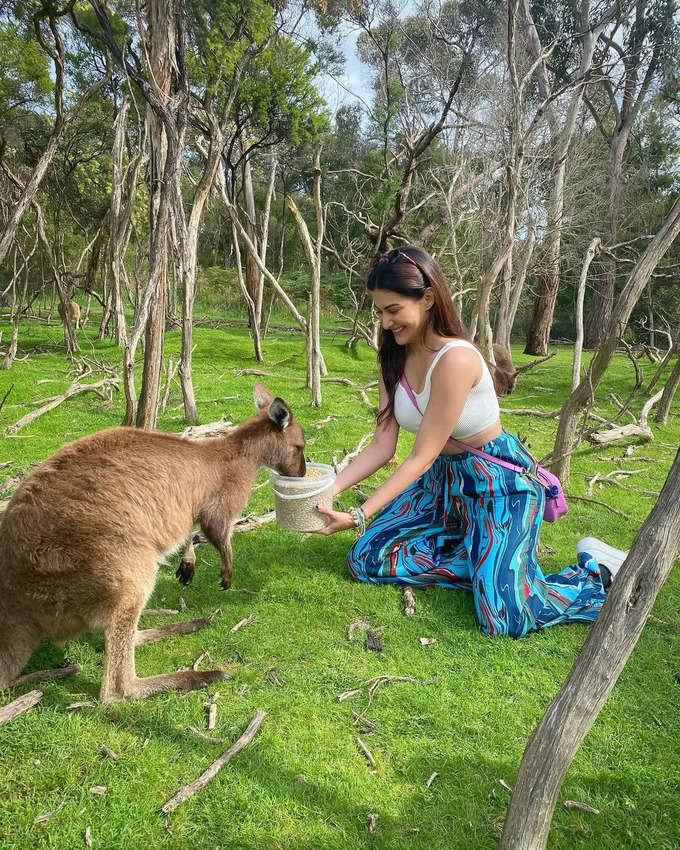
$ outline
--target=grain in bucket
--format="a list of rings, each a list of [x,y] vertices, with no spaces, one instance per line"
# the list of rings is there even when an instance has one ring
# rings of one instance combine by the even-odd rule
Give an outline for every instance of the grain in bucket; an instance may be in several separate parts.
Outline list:
[[[286,477],[272,471],[270,478],[270,483],[275,496],[276,521],[280,528],[305,532],[317,531],[325,527],[326,517],[316,510],[316,505],[332,508],[335,473],[332,467],[324,464],[307,464],[305,477]]]

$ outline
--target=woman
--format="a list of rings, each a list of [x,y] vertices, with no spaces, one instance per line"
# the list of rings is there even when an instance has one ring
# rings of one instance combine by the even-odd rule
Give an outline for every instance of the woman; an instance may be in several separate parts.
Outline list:
[[[605,587],[627,554],[588,537],[579,544],[578,564],[544,577],[536,559],[545,496],[542,486],[533,479],[466,451],[465,445],[524,468],[533,468],[532,458],[517,437],[502,430],[492,377],[485,359],[469,340],[440,269],[427,253],[410,245],[381,256],[366,281],[381,323],[378,421],[374,440],[337,476],[335,495],[374,473],[394,455],[400,426],[417,434],[411,453],[361,507],[345,512],[319,508],[328,518],[324,535],[355,527],[362,533],[348,555],[349,570],[358,581],[434,585],[472,591],[477,619],[485,633],[519,637],[535,629],[559,623],[594,620],[606,597]]]

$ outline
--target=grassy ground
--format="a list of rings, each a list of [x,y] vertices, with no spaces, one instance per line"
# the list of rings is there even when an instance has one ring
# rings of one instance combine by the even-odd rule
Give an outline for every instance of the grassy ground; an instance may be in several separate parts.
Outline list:
[[[518,641],[482,637],[476,626],[468,594],[439,590],[418,592],[416,617],[403,617],[400,590],[350,582],[343,563],[352,534],[305,538],[270,525],[235,537],[235,592],[218,591],[218,554],[207,546],[198,550],[197,577],[188,589],[178,587],[172,566],[161,568],[151,606],[176,607],[182,595],[189,619],[221,607],[221,613],[208,630],[139,649],[137,669],[144,676],[192,664],[204,648],[234,679],[213,689],[219,695],[216,734],[228,744],[216,747],[186,732],[190,724],[206,729],[204,702],[213,690],[67,712],[70,702],[97,699],[103,648],[102,635],[85,635],[61,648],[45,643],[28,669],[55,666],[66,656],[83,664],[82,674],[43,686],[44,700],[34,711],[0,729],[0,848],[83,848],[86,826],[98,848],[470,848],[494,848],[509,796],[500,780],[512,785],[527,738],[561,684],[587,634],[587,626],[556,627]],[[680,688],[673,675],[680,670],[678,634],[680,579],[676,566],[617,686],[570,768],[560,798],[586,802],[600,810],[599,815],[557,806],[550,848],[677,848],[680,844]],[[373,416],[350,387],[324,384],[324,408],[312,409],[299,378],[304,368],[304,341],[297,336],[280,334],[266,338],[266,367],[282,378],[266,382],[291,404],[309,439],[308,457],[327,462],[372,429]],[[237,369],[255,365],[246,331],[200,329],[196,332],[195,385],[202,420],[240,420],[251,413],[253,377],[236,377]],[[13,437],[0,439],[0,462],[10,460],[0,491],[11,492],[19,476],[70,439],[121,422],[122,398],[115,396],[110,406],[91,394],[71,399]],[[626,548],[653,504],[653,497],[605,486],[594,495],[632,518],[627,520],[595,505],[571,499],[569,515],[542,532],[542,566],[550,572],[572,562],[577,538],[593,533]],[[13,381],[15,385],[0,414],[0,431],[26,413],[34,400],[57,393],[71,382],[58,325],[22,328],[21,350],[29,359],[0,374],[0,399]],[[625,442],[606,449],[588,447],[574,457],[569,492],[584,495],[586,474],[623,467],[642,471],[628,479],[630,486],[659,490],[680,441],[677,402],[669,426],[656,429],[654,443],[637,447],[632,458],[621,460]],[[523,377],[505,406],[554,409],[568,393],[570,361],[568,349]],[[196,778],[244,729],[258,707],[268,712],[259,735],[210,785],[165,820],[159,808],[180,786]],[[330,373],[368,382],[375,377],[374,355],[363,345],[349,354],[340,337],[322,341]],[[505,427],[520,432],[539,456],[552,448],[555,421],[506,415]],[[366,690],[338,704],[338,694],[382,674],[414,677],[418,682],[384,684],[367,710]],[[629,362],[620,357],[597,395],[625,397],[634,380]],[[349,643],[346,628],[357,617],[383,627],[384,652],[367,651],[361,634]],[[116,365],[119,353],[110,342],[97,342],[91,326],[79,334],[84,352]],[[357,747],[353,712],[364,712],[377,726],[361,736],[377,762],[372,770]],[[158,426],[175,432],[183,428],[181,397],[176,387]],[[248,509],[258,513],[273,506],[268,486],[255,489]],[[249,614],[252,624],[230,635],[231,626]],[[368,833],[367,813],[378,814],[376,835]],[[101,758],[104,744],[120,755],[120,761]],[[50,820],[34,825],[35,817],[62,806]],[[168,334],[168,352],[178,351],[179,334]],[[421,647],[420,636],[437,637],[437,644]],[[146,625],[161,624],[167,617],[146,617]],[[0,692],[0,705],[20,694]],[[435,770],[439,775],[428,790],[424,784]],[[91,792],[93,786],[107,786],[104,796]],[[596,411],[605,416],[611,409],[603,402]],[[335,418],[318,429],[314,424],[329,416]],[[280,687],[266,674],[274,668]]]

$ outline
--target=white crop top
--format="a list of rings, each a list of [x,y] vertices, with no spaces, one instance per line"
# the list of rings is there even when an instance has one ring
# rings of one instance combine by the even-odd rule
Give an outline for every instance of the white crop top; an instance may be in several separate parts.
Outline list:
[[[444,344],[436,354],[427,372],[422,392],[414,394],[420,410],[424,412],[429,401],[432,372],[442,355],[452,347],[461,346],[470,348],[478,354],[482,363],[482,375],[478,383],[471,388],[459,419],[454,428],[451,436],[459,440],[474,435],[495,422],[499,417],[500,411],[492,377],[485,360],[476,347],[466,340],[458,339]],[[415,407],[404,388],[398,383],[394,398],[394,414],[399,426],[412,433],[417,433],[423,417]]]

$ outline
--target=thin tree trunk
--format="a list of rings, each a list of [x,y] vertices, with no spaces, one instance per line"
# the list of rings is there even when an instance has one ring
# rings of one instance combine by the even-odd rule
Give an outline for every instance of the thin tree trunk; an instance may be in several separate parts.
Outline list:
[[[657,502],[639,531],[628,556],[612,585],[604,605],[589,633],[588,637],[565,682],[531,737],[523,757],[508,809],[499,846],[500,850],[545,850],[554,809],[561,786],[572,759],[614,687],[625,664],[637,642],[657,596],[677,556],[680,537],[680,452],[678,452]]]
[[[669,377],[664,387],[663,393],[657,409],[655,420],[659,425],[665,425],[667,421],[673,399],[680,384],[680,356],[679,354],[675,366]]]
[[[545,56],[540,62],[537,75],[539,90],[542,98],[548,102],[546,108],[552,144],[552,178],[549,197],[545,257],[546,270],[539,280],[538,292],[527,336],[524,353],[545,357],[547,353],[560,282],[561,244],[567,164],[577,116],[582,103],[587,77],[592,64],[595,46],[600,33],[604,26],[603,22],[590,28],[590,0],[579,0],[581,63],[575,78],[580,80],[571,96],[564,121],[561,123],[554,105],[549,100],[550,95]],[[522,0],[524,15],[527,25],[528,41],[533,60],[538,60],[544,52],[532,16],[530,0]]]
[[[263,358],[261,348],[259,323],[255,321],[256,313],[256,309],[255,304],[249,291],[243,274],[241,253],[238,233],[234,222],[232,219],[232,243],[234,251],[238,282],[245,302],[247,307],[252,338],[253,338],[254,352],[257,362],[262,362]]]
[[[595,237],[591,241],[587,250],[582,267],[579,282],[575,307],[576,337],[573,354],[571,392],[574,392],[580,381],[581,361],[584,334],[583,311],[586,283],[589,268],[601,242],[600,237]]]
[[[607,367],[626,328],[631,312],[641,296],[654,270],[680,231],[680,198],[673,205],[660,229],[632,270],[627,282],[618,298],[603,340],[591,363],[586,375],[569,397],[562,408],[552,457],[551,470],[563,481],[569,480],[570,454],[575,447],[578,418],[594,397],[594,393]]]
[[[249,158],[245,156],[242,162],[242,184],[246,217],[245,228],[252,243],[260,256],[256,223],[256,212],[252,179],[252,172]],[[248,292],[256,308],[257,316],[258,290],[260,272],[256,261],[249,249],[245,251],[245,276]],[[242,137],[240,143],[242,153],[245,146]]]
[[[534,220],[530,217],[524,248],[514,280],[509,287],[508,296],[503,302],[499,314],[495,336],[496,342],[505,348],[509,350],[512,332],[520,301],[536,242],[536,228]]]
[[[260,259],[262,264],[266,265],[266,259],[269,235],[271,208],[272,201],[274,197],[276,173],[278,165],[278,161],[275,154],[272,154],[271,159],[269,180],[265,200],[261,223],[260,244]],[[256,304],[256,314],[258,323],[261,330],[262,326],[263,299],[264,297],[264,275],[258,267],[258,282]]]

